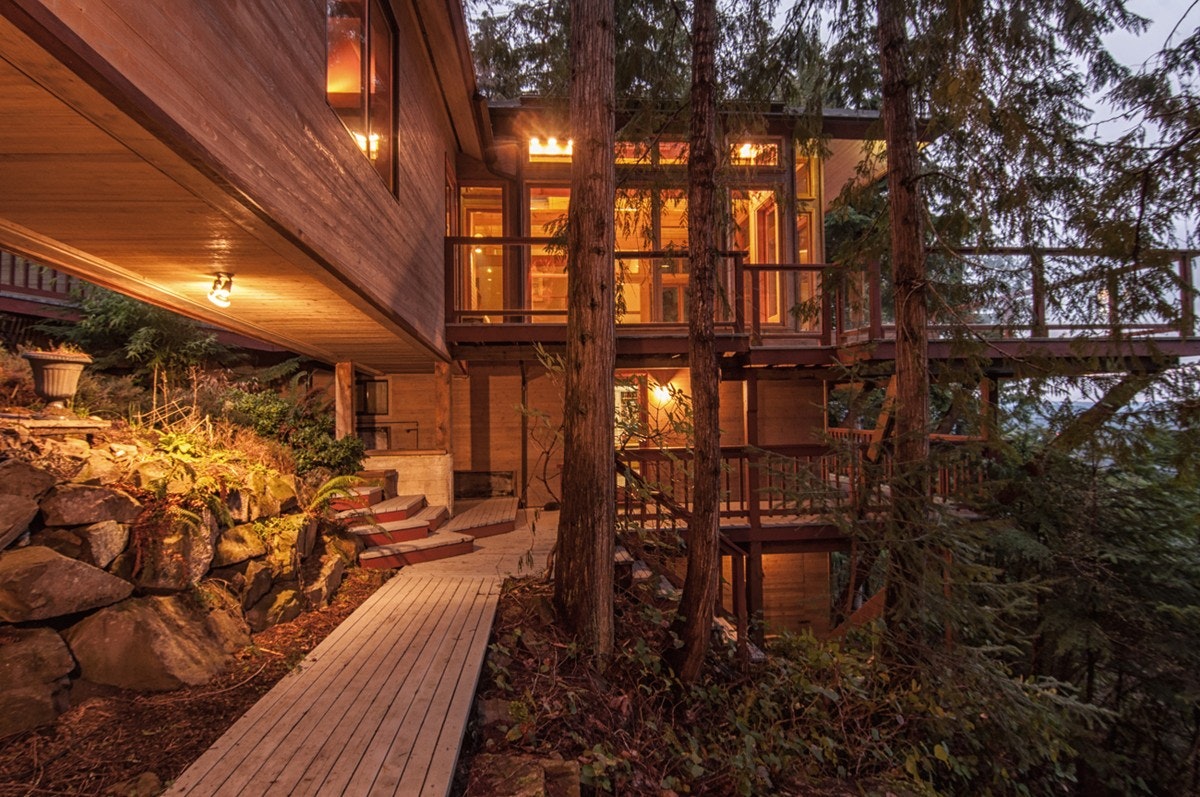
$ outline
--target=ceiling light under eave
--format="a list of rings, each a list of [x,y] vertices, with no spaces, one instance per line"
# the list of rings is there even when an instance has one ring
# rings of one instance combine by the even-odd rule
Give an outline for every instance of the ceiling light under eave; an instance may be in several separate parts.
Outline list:
[[[231,296],[233,280],[233,275],[225,272],[221,272],[216,275],[208,295],[209,301],[216,306],[224,309],[230,307],[231,303]]]

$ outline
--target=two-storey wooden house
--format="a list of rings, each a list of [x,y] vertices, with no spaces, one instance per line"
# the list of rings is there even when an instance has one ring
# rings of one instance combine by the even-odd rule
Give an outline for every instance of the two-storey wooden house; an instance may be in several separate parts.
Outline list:
[[[449,505],[458,494],[507,491],[535,507],[555,498],[560,452],[550,440],[562,412],[560,392],[538,352],[560,350],[565,337],[566,264],[554,235],[569,206],[570,131],[559,108],[532,101],[488,104],[477,92],[461,5],[430,0],[177,0],[169,5],[117,0],[84,5],[63,0],[0,0],[0,180],[0,247],[61,271],[328,363],[335,369],[340,431],[362,434],[371,450],[371,467],[393,469],[407,488]],[[769,450],[778,468],[820,473],[829,436],[828,389],[848,362],[873,363],[884,382],[892,349],[879,270],[839,276],[826,264],[824,212],[878,135],[873,114],[828,112],[820,148],[793,138],[794,122],[781,112],[764,114],[753,133],[730,130],[724,206],[728,219],[718,316],[723,444],[727,452],[726,516],[732,581],[747,582],[751,605],[780,627],[826,629],[829,619],[829,554],[847,540],[828,524],[796,521],[797,507],[776,500],[761,460]],[[652,421],[670,413],[678,391],[687,392],[685,143],[670,135],[620,142],[614,155],[618,171],[618,406],[625,420]],[[1169,322],[1121,318],[1115,295],[1095,327],[1056,328],[1035,256],[1029,263],[1029,312],[988,339],[982,383],[1016,374],[1016,362],[1030,355],[1121,370],[1200,353],[1193,320],[1193,254],[1178,254],[1178,314]],[[614,428],[614,447],[624,446],[635,473],[677,483],[656,446],[638,446]],[[934,329],[930,357],[945,362],[960,355],[943,331]]]

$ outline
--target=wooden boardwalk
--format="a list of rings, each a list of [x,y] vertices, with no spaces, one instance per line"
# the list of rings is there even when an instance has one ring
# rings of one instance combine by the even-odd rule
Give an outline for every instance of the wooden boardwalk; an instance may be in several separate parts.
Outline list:
[[[528,527],[482,541],[481,550],[463,557],[404,568],[371,597],[254,706],[177,780],[168,795],[448,795],[465,726],[469,717],[503,577],[521,569],[520,562],[542,557],[554,538],[553,517],[533,534]]]

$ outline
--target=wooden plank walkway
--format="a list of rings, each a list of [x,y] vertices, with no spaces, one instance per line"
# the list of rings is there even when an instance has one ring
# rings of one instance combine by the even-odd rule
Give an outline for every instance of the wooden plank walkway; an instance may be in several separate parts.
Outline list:
[[[525,571],[532,560],[543,563],[556,535],[557,513],[551,513],[536,525],[520,523],[516,531],[487,539],[470,555],[404,568],[352,614],[222,736],[173,785],[168,795],[199,797],[223,795],[448,795],[463,735],[470,713],[503,577]]]
[[[404,571],[381,588],[312,652],[296,670],[284,678],[183,774],[168,793],[174,795],[338,795],[447,794],[486,648],[501,581],[498,577],[405,577]]]

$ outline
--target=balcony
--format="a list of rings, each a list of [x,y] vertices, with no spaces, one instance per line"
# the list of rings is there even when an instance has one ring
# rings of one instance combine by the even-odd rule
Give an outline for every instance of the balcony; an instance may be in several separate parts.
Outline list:
[[[1200,342],[1195,335],[1195,260],[1200,253],[1190,251],[1155,252],[1144,264],[1122,264],[1082,250],[990,250],[931,255],[935,284],[928,329],[931,358],[949,357],[967,341],[999,359],[1041,354],[1059,357],[1148,356],[1153,352],[1173,357],[1200,354]],[[718,352],[751,365],[823,365],[850,359],[892,359],[895,336],[889,282],[877,262],[864,269],[817,263],[749,263],[745,252],[722,251],[715,322]],[[545,237],[450,237],[445,244],[447,338],[462,359],[484,350],[494,357],[536,344],[551,347],[565,344],[567,277],[561,240]],[[617,337],[618,356],[683,355],[687,350],[687,252],[676,250],[617,251],[619,302]]]

